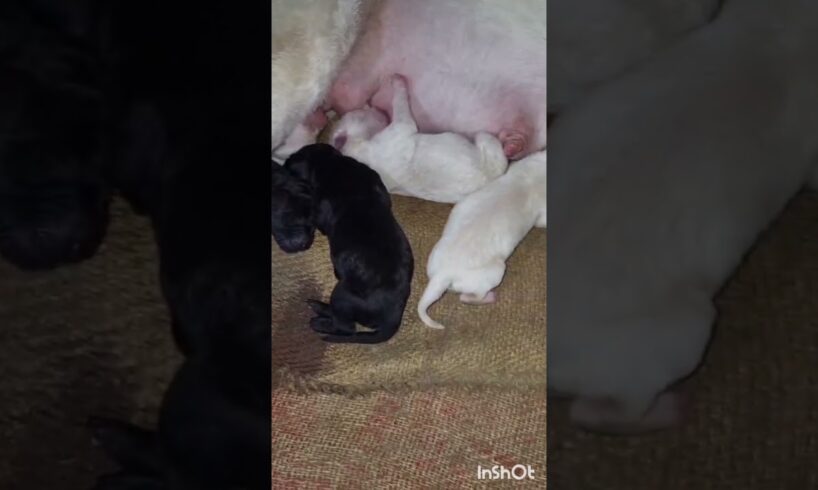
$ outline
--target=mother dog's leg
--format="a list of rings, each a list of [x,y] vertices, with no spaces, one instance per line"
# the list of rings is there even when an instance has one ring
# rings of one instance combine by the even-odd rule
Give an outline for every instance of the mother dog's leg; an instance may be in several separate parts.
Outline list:
[[[287,0],[273,2],[272,21],[272,99],[271,103],[272,131],[272,149],[279,147],[285,140],[310,113],[318,109],[342,63],[352,47],[373,2],[369,0]]]

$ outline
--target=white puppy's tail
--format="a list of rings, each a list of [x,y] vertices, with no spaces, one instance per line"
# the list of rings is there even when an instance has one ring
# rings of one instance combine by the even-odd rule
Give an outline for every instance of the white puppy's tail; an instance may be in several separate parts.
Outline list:
[[[438,329],[445,329],[444,325],[437,322],[428,315],[427,311],[430,306],[439,300],[448,289],[451,281],[448,278],[438,275],[431,278],[418,304],[418,314],[425,325],[431,328]]]
[[[481,157],[480,167],[486,172],[486,176],[492,180],[504,174],[508,167],[508,160],[506,156],[501,142],[493,135],[485,132],[481,132],[475,135],[475,145],[479,150]]]

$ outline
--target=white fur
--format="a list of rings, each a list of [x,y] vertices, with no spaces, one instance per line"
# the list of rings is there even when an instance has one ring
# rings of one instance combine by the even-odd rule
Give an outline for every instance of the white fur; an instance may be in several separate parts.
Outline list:
[[[807,181],[818,147],[818,67],[813,56],[818,45],[818,4],[804,0],[771,1],[737,0],[727,5],[724,15],[639,70],[599,90],[553,125],[550,135],[552,193],[549,244],[549,348],[548,389],[577,396],[572,414],[576,423],[594,428],[614,424],[636,427],[655,411],[657,396],[700,364],[715,316],[712,298],[756,239],[798,189]],[[615,416],[589,412],[590,400],[614,400],[619,405]]]
[[[276,149],[307,116],[310,112],[317,108],[325,96],[341,64],[349,52],[358,34],[371,2],[367,0],[274,0],[272,4],[272,101],[271,109],[272,125],[272,149]]]
[[[541,215],[545,213],[547,155],[543,150],[511,165],[506,173],[482,189],[468,196],[453,208],[441,238],[431,252],[427,265],[428,284],[418,305],[418,315],[427,326],[440,329],[445,327],[428,316],[427,309],[448,290],[458,291],[475,301],[485,297],[500,284],[505,273],[505,263],[519,243],[538,221],[545,222]]]
[[[345,141],[341,149],[343,153],[364,163],[379,173],[390,192],[438,202],[455,203],[484,186],[504,173],[508,165],[501,143],[497,138],[487,133],[479,133],[473,143],[463,136],[456,133],[420,134],[410,111],[407,87],[399,77],[393,80],[393,102],[392,121],[385,128],[386,119],[375,109],[367,108],[350,112],[344,115],[335,128],[330,140],[340,146],[339,140]]]

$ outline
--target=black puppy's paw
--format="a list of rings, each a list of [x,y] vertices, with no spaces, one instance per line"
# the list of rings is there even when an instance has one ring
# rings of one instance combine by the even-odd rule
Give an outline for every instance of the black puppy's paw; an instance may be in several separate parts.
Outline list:
[[[335,333],[335,328],[331,317],[321,316],[314,316],[310,321],[310,325],[311,329],[318,333],[323,333],[328,334]]]
[[[332,310],[330,305],[324,302],[316,300],[307,300],[306,302],[310,308],[317,316],[332,317]]]

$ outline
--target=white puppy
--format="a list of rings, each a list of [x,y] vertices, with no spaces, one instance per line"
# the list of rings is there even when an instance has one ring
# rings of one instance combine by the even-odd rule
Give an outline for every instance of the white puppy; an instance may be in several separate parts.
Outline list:
[[[393,90],[392,109],[392,121],[387,125],[387,117],[376,109],[369,107],[347,113],[338,121],[329,140],[346,155],[362,162],[378,172],[390,192],[437,202],[454,203],[484,186],[504,173],[509,165],[499,139],[487,133],[477,133],[474,144],[465,137],[456,133],[420,134],[410,109],[409,97],[405,79],[400,76],[393,76],[391,82]]]
[[[272,4],[272,149],[276,150],[289,136],[288,147],[274,152],[281,158],[286,157],[290,149],[315,139],[316,129],[305,121],[312,112],[318,109],[342,63],[348,54],[374,4],[373,0],[274,0]]]
[[[431,319],[426,310],[450,289],[461,293],[461,301],[474,304],[489,303],[496,299],[492,290],[500,284],[505,273],[505,263],[520,242],[536,224],[545,225],[547,151],[543,151],[531,155],[511,165],[505,174],[482,189],[468,196],[454,207],[445,227],[441,238],[432,250],[427,265],[428,284],[419,302],[418,313],[423,322],[431,328],[445,328],[441,324]]]
[[[570,411],[573,422],[592,429],[621,432],[659,429],[682,421],[684,397],[668,388],[695,370],[705,350],[716,313],[712,299],[758,237],[788,201],[806,183],[818,151],[818,69],[814,59],[818,43],[818,2],[805,0],[727,2],[722,16],[644,67],[593,93],[578,109],[568,112],[550,128],[551,169],[549,260],[548,388],[575,397]]]

